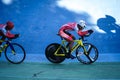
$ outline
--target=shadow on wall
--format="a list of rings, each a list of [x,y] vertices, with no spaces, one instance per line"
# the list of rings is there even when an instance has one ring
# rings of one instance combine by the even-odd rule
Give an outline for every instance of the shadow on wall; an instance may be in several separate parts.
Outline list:
[[[120,33],[120,27],[117,23],[116,25],[116,19],[113,17],[109,15],[105,15],[105,18],[99,18],[97,21],[97,26],[98,26],[107,33],[107,34],[112,35]]]
[[[120,41],[119,43],[120,39],[120,25],[116,24],[116,20],[113,16],[107,15],[106,14],[104,18],[99,18],[97,21],[97,25],[98,27],[106,32],[105,34],[100,34],[99,36],[101,37],[98,37],[100,45],[101,43],[102,45],[101,46],[103,47],[100,48],[101,52],[114,53],[120,53],[120,48],[119,50]]]

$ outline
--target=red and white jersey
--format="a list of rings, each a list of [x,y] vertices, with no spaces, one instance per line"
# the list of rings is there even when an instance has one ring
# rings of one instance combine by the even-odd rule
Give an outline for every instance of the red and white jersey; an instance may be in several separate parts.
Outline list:
[[[65,31],[70,30],[75,30],[76,23],[67,23],[69,24],[64,24],[61,28],[60,30],[67,30]]]
[[[0,35],[1,37],[3,33],[6,37],[10,38],[14,38],[15,35],[10,33],[10,31],[5,29],[6,25],[7,24],[0,24]]]
[[[79,34],[77,35],[84,36],[89,33],[87,32],[89,31],[83,31],[81,30],[77,27],[77,23],[73,22],[75,23],[68,23],[62,26],[59,31],[60,34],[65,31],[74,31],[74,30]]]

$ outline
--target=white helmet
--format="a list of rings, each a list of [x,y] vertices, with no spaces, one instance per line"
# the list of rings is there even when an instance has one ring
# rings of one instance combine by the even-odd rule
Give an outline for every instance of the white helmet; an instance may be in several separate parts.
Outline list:
[[[84,20],[81,20],[77,23],[83,28],[85,28],[86,25]]]

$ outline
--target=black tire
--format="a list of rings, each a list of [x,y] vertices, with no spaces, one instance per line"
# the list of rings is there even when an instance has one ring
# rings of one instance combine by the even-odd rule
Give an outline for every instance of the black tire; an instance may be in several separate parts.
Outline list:
[[[62,46],[61,45],[57,43],[53,43],[49,45],[48,45],[45,51],[46,58],[51,62],[54,63],[60,63],[64,61],[65,60],[65,56],[55,56],[54,54],[56,50],[57,50],[59,46]],[[63,53],[64,55],[65,51],[64,47],[61,47],[60,49],[57,54],[60,54],[58,53],[62,54]]]
[[[14,43],[10,43],[13,47],[15,51],[15,54],[12,53],[12,49],[11,49],[10,45],[7,46],[5,50],[5,56],[8,61],[14,64],[18,64],[23,62],[26,57],[26,54],[24,49],[20,44]]]
[[[90,64],[94,62],[98,59],[98,52],[97,48],[93,45],[89,43],[85,43],[82,45],[84,45],[86,49],[88,54],[86,55],[85,56],[83,47],[79,46],[76,50],[76,56],[79,61],[84,64]]]

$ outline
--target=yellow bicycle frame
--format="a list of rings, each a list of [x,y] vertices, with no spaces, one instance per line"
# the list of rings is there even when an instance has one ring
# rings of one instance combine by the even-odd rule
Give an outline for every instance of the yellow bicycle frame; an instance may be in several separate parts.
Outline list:
[[[3,47],[0,48],[0,52],[1,54],[4,50],[8,45],[9,44],[4,44]],[[4,42],[4,40],[0,40],[0,42]]]
[[[0,48],[0,55],[8,45],[9,44],[4,44],[3,47]],[[0,40],[0,42],[6,42],[4,40]],[[15,52],[16,51],[12,50],[12,53],[15,54]]]
[[[74,41],[76,44],[72,47],[71,52],[71,53],[75,50],[80,46],[83,47],[85,54],[87,54],[87,51],[83,44],[82,39],[78,40],[74,40]],[[59,50],[60,50],[62,46],[65,48],[66,52],[68,52],[68,48],[66,46],[67,41],[66,40],[62,40],[61,44],[55,52],[54,55],[57,56],[65,56],[65,54],[60,53],[62,54],[57,54]]]

